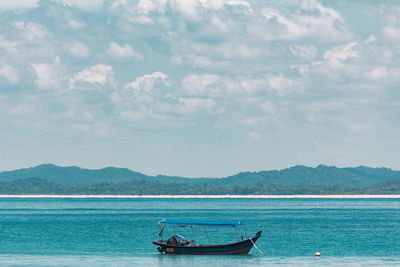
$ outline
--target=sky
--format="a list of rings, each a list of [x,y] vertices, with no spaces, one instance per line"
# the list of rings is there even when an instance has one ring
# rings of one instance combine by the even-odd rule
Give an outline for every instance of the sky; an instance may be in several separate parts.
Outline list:
[[[1,0],[0,5],[0,171],[29,167],[44,163],[91,168],[100,168],[110,166],[125,167],[151,175],[161,174],[194,177],[222,177],[242,171],[281,169],[295,165],[382,166],[400,170],[400,133],[400,1],[343,0],[333,1],[301,0],[103,0]]]

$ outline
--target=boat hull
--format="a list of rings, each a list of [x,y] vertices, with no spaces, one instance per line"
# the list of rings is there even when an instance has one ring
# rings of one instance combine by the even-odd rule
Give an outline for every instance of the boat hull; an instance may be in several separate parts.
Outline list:
[[[159,252],[169,254],[176,254],[199,255],[217,255],[240,254],[248,254],[251,249],[253,245],[261,235],[261,231],[254,236],[254,237],[235,243],[219,245],[207,245],[187,246],[173,245],[164,243],[161,241],[153,241],[153,244],[159,246],[158,249]]]

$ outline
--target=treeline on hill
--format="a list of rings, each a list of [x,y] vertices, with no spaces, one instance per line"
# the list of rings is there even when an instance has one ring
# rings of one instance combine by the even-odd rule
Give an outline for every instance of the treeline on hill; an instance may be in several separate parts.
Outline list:
[[[0,194],[62,194],[66,195],[75,194],[87,194],[94,195],[98,194],[105,195],[223,195],[227,194],[236,195],[259,195],[263,194],[267,195],[276,194],[286,195],[293,194],[400,194],[400,179],[389,180],[372,186],[364,187],[322,186],[295,186],[267,185],[257,182],[251,185],[229,185],[223,186],[205,182],[198,184],[170,183],[159,183],[142,179],[116,183],[106,182],[98,183],[90,185],[68,185],[51,182],[42,178],[26,178],[10,181],[0,182]]]

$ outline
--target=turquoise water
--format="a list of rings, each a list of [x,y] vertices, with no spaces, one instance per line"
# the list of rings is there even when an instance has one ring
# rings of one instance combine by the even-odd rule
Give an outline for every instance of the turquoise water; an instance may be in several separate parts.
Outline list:
[[[0,265],[5,266],[207,266],[276,266],[400,266],[400,199],[54,199],[37,198],[31,199],[4,198],[0,200]],[[248,256],[194,256],[160,255],[150,241],[158,238],[157,221],[164,218],[214,220],[239,220],[246,223],[248,235],[252,235],[259,230],[265,231],[256,245],[268,255],[264,257],[254,248]],[[236,238],[232,229],[213,228],[208,230],[213,242],[231,242]],[[207,240],[200,228],[195,234],[198,240]],[[181,230],[182,235],[192,238],[192,231]],[[321,252],[321,257],[317,258],[312,255],[317,251]],[[166,235],[174,233],[166,231]]]

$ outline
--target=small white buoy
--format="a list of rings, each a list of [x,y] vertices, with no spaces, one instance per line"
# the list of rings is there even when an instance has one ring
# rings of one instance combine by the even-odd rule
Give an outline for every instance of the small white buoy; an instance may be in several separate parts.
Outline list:
[[[321,253],[320,255],[320,252],[316,252],[314,255],[314,256],[319,257],[320,257]]]

